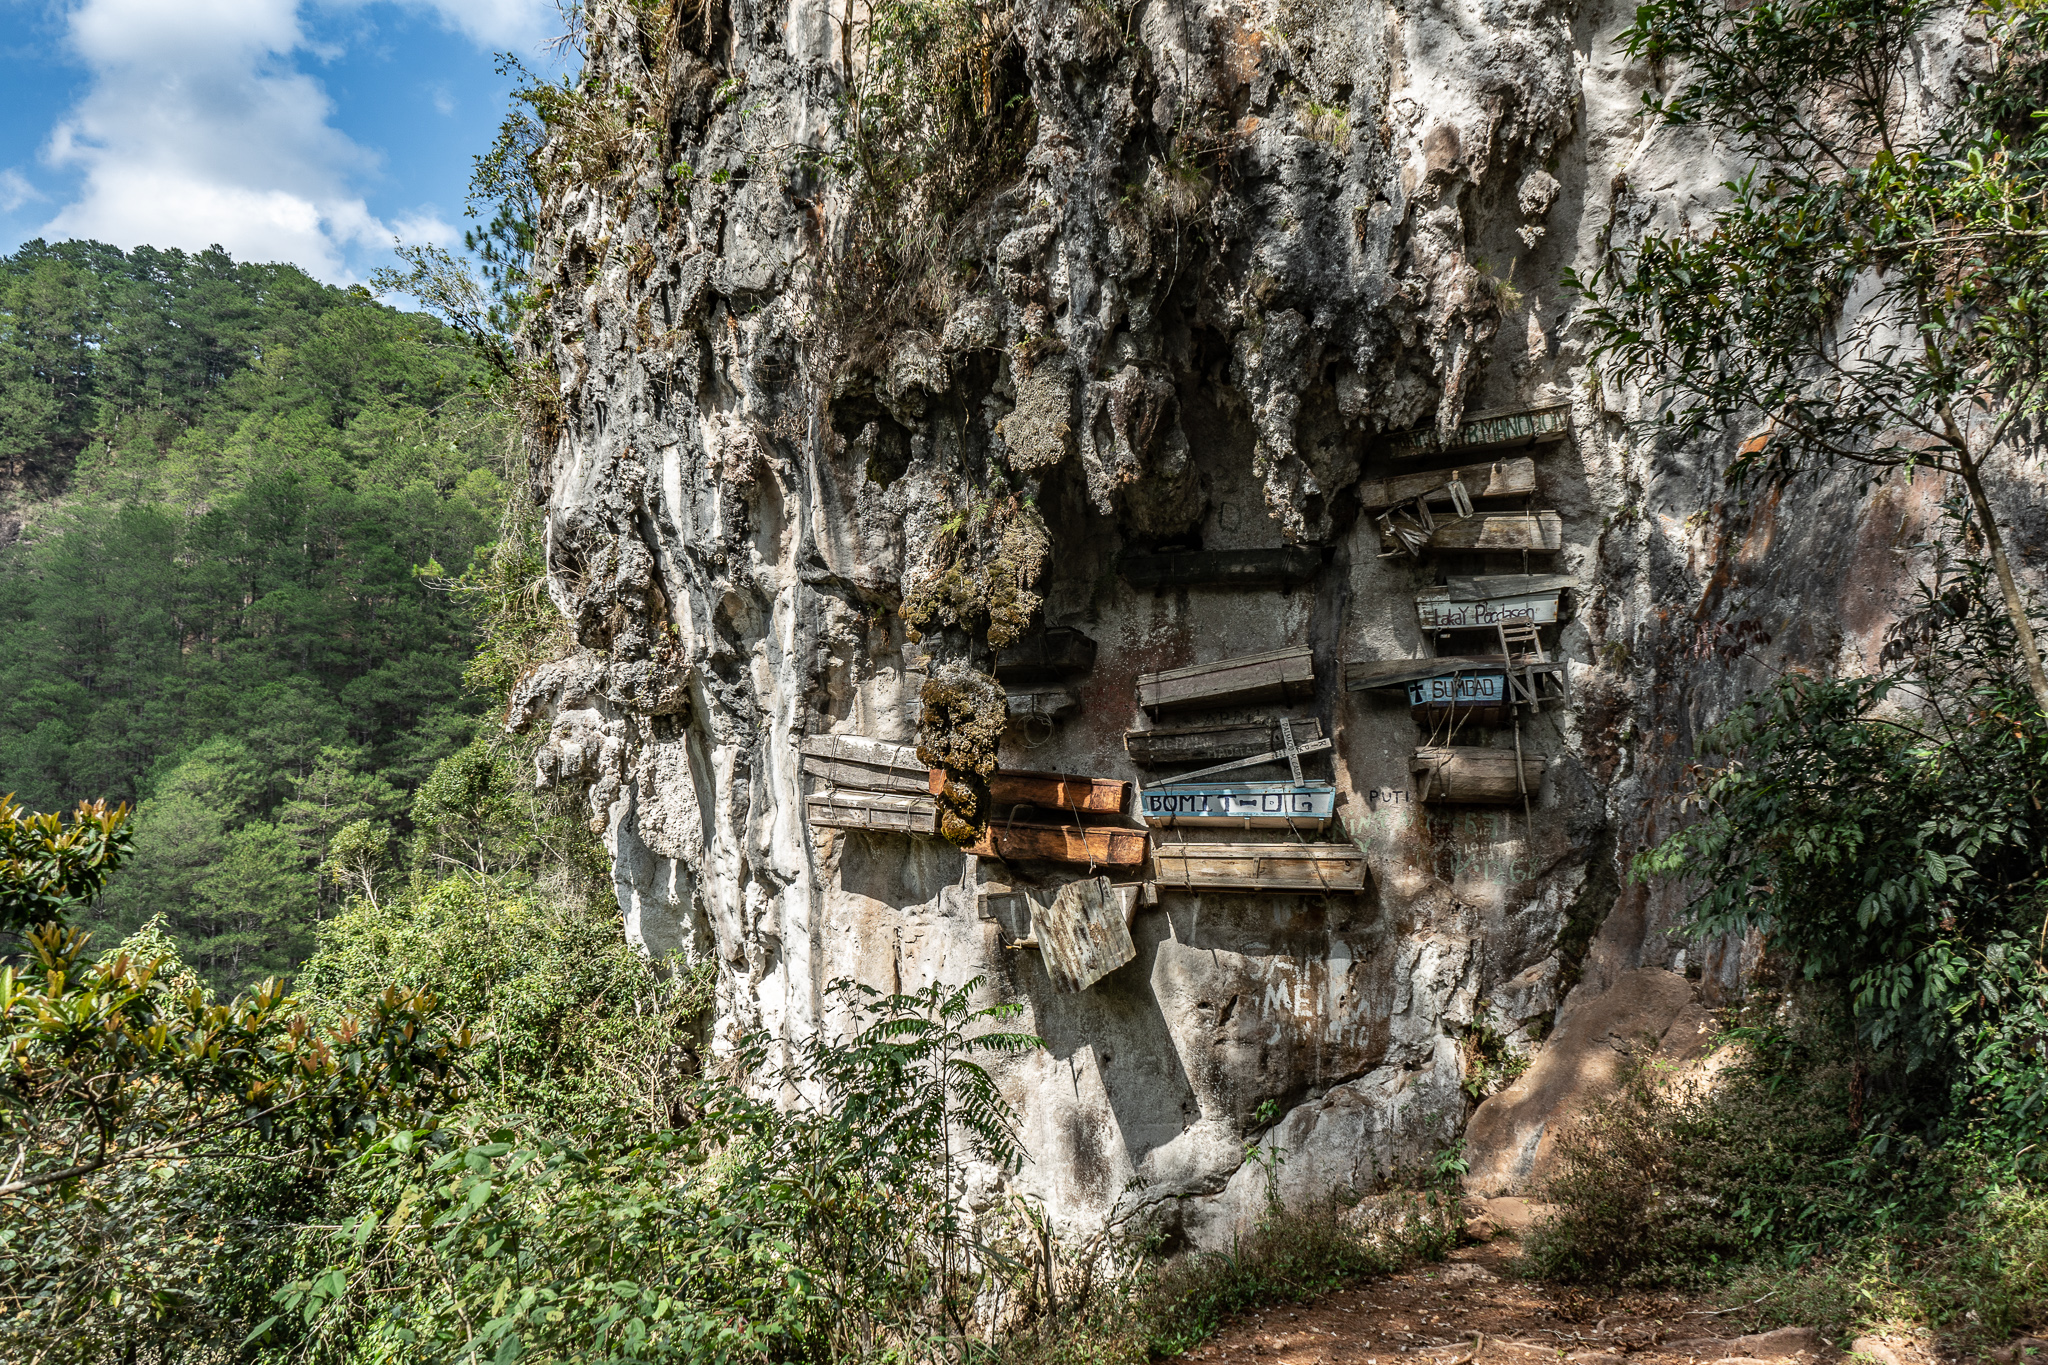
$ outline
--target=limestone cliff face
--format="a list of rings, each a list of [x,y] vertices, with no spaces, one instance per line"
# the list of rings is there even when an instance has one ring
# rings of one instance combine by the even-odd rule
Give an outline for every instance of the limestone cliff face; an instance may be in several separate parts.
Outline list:
[[[1657,833],[1695,728],[1776,666],[1873,661],[1934,501],[1930,488],[1822,492],[1794,507],[1723,505],[1717,469],[1747,431],[1712,449],[1672,450],[1632,433],[1632,396],[1590,368],[1560,274],[1594,269],[1612,240],[1698,209],[1728,172],[1713,148],[1637,120],[1645,81],[1611,46],[1628,5],[1330,0],[1103,7],[1019,0],[1013,74],[1030,101],[1019,163],[951,231],[961,285],[851,346],[826,305],[850,201],[817,154],[840,152],[847,12],[808,0],[684,7],[593,5],[589,88],[629,92],[556,137],[537,276],[546,296],[534,484],[547,512],[550,589],[583,648],[522,682],[510,723],[545,731],[538,780],[585,788],[608,843],[629,932],[650,950],[717,959],[720,1023],[798,1035],[821,1025],[825,984],[845,975],[885,988],[983,976],[1048,1044],[1004,1073],[1032,1160],[1014,1180],[1074,1227],[1136,1199],[1166,1231],[1215,1242],[1264,1197],[1248,1141],[1285,1147],[1284,1192],[1358,1189],[1454,1136],[1468,1115],[1469,1040],[1482,1025],[1526,1050],[1571,988],[1587,998],[1641,968],[1694,971],[1707,993],[1736,980],[1739,944],[1688,962],[1670,931],[1676,906],[1625,882],[1627,858]],[[1055,883],[1087,868],[996,865],[942,839],[812,828],[800,742],[830,732],[914,744],[934,674],[988,668],[991,637],[1076,626],[1100,648],[1056,715],[1011,708],[1001,766],[1140,779],[1124,748],[1139,673],[1301,644],[1314,651],[1313,716],[1336,742],[1317,770],[1340,789],[1335,829],[1368,855],[1369,889],[1340,896],[1166,892],[1132,922],[1138,958],[1081,994],[1058,994],[984,886]],[[1527,570],[1576,578],[1548,644],[1572,660],[1573,705],[1523,717],[1519,743],[1548,762],[1531,810],[1419,803],[1408,760],[1423,736],[1405,706],[1343,688],[1345,662],[1429,654],[1414,595],[1444,575]],[[1391,462],[1386,433],[1564,401],[1572,438],[1537,450],[1538,506],[1562,518],[1558,552],[1386,556],[1357,484],[1430,461]],[[1168,547],[1255,548],[1286,543],[1323,551],[1306,580],[1248,588],[1130,585],[1125,556]],[[960,591],[987,610],[944,612]]]

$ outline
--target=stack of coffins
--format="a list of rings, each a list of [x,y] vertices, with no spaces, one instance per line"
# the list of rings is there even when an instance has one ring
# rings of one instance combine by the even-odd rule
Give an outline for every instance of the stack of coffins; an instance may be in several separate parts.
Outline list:
[[[996,653],[994,675],[1005,685],[1010,718],[1014,721],[1040,720],[1049,726],[1078,704],[1073,690],[1060,684],[1067,677],[1092,671],[1097,652],[1097,643],[1083,632],[1069,627],[1051,627]]]
[[[814,735],[802,740],[803,769],[821,785],[806,800],[807,819],[815,827],[926,835],[936,834],[936,804],[929,789],[929,771],[910,746],[847,735]]]
[[[1041,860],[1109,867],[1137,866],[1144,862],[1146,831],[1105,821],[1123,816],[1131,784],[1120,780],[1032,771],[999,771],[988,779],[992,808],[986,834],[968,851],[1009,860]],[[929,791],[936,795],[945,780],[944,773],[935,769],[928,774]]]
[[[1528,573],[1528,556],[1562,549],[1562,522],[1556,513],[1532,509],[1538,486],[1535,453],[1570,436],[1567,403],[1534,408],[1471,415],[1448,436],[1433,428],[1396,435],[1384,452],[1397,461],[1485,452],[1488,459],[1364,481],[1359,487],[1360,503],[1379,517],[1385,555],[1448,551],[1518,554],[1524,572],[1454,576],[1416,593],[1418,622],[1440,651],[1435,658],[1355,661],[1347,665],[1347,688],[1405,693],[1411,714],[1431,738],[1411,760],[1422,800],[1444,802],[1525,800],[1538,790],[1544,759],[1522,752],[1519,710],[1571,699],[1568,665],[1543,643],[1542,629],[1560,621],[1562,593],[1576,583],[1570,575]],[[1514,749],[1448,743],[1465,725],[1514,727]],[[1495,499],[1520,499],[1519,511],[1485,506]],[[1454,639],[1459,652],[1443,650]]]
[[[1330,749],[1318,721],[1276,715],[1257,720],[1128,731],[1125,744],[1135,764],[1153,768],[1195,763],[1207,766],[1150,781],[1138,791],[1139,813],[1153,828],[1174,830],[1181,838],[1154,842],[1155,875],[1161,884],[1192,890],[1263,891],[1359,890],[1364,886],[1364,856],[1350,844],[1314,842],[1334,817],[1335,789],[1331,783],[1304,779],[1301,758]],[[1149,715],[1308,699],[1316,682],[1311,651],[1292,648],[1139,676],[1137,701]],[[1186,830],[1267,830],[1292,834],[1293,842],[1187,843]],[[1247,780],[1246,770],[1285,763],[1290,780]]]

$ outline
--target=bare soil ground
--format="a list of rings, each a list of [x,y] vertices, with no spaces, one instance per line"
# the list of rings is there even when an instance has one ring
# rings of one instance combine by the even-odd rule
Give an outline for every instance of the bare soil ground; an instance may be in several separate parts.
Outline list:
[[[1186,1356],[1194,1361],[1269,1361],[1277,1365],[1538,1365],[1544,1361],[1591,1365],[1678,1365],[1725,1359],[1749,1365],[1760,1359],[1811,1365],[1839,1354],[1812,1334],[1794,1329],[1739,1341],[1741,1311],[1676,1293],[1593,1291],[1521,1281],[1502,1272],[1515,1253],[1514,1241],[1504,1239],[1456,1251],[1446,1263],[1416,1268],[1309,1303],[1260,1311],[1240,1319]]]

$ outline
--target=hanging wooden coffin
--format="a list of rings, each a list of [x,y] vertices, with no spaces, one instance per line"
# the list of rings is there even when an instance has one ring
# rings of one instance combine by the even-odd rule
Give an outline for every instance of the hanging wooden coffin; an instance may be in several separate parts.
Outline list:
[[[1462,485],[1467,498],[1529,496],[1536,492],[1535,462],[1526,456],[1365,481],[1356,486],[1362,510],[1379,511],[1410,502],[1419,497],[1431,503],[1455,502],[1448,488],[1454,478]]]
[[[1562,548],[1562,524],[1560,515],[1550,510],[1526,513],[1492,513],[1436,522],[1419,548],[1486,552],[1507,551],[1555,552]],[[1409,547],[1394,543],[1383,533],[1383,545],[1391,551]]]
[[[1137,679],[1139,705],[1148,712],[1195,707],[1218,707],[1277,700],[1305,699],[1313,693],[1314,675],[1311,650],[1304,646],[1142,675]]]
[[[1160,843],[1154,850],[1155,878],[1160,886],[1193,890],[1260,892],[1353,892],[1363,890],[1366,880],[1365,856],[1353,845],[1329,843]]]
[[[1390,441],[1389,454],[1404,458],[1482,447],[1548,443],[1561,440],[1569,435],[1570,403],[1557,403],[1528,409],[1506,409],[1470,414],[1447,440],[1436,428],[1421,428],[1397,434]]]
[[[1382,690],[1405,692],[1410,683],[1450,673],[1504,668],[1503,656],[1497,654],[1438,656],[1393,660],[1354,660],[1346,664],[1346,686],[1349,691]]]
[[[1017,860],[1040,860],[1108,866],[1137,866],[1145,860],[1146,831],[1118,827],[1028,824],[999,820],[992,822],[983,838],[967,850],[980,856]]]
[[[1507,718],[1511,704],[1506,669],[1495,669],[1470,672],[1454,672],[1409,682],[1406,686],[1412,716],[1419,722],[1429,724],[1451,719],[1482,724],[1499,724]]]
[[[1421,589],[1415,595],[1421,627],[1428,630],[1493,629],[1498,625],[1546,625],[1559,621],[1560,591],[1577,583],[1573,576],[1556,574],[1515,574],[1454,578],[1446,585]]]
[[[801,745],[803,771],[837,787],[911,794],[919,796],[928,795],[928,767],[917,758],[914,747],[854,736],[833,735],[806,736]]]
[[[1283,749],[1283,735],[1277,720],[1237,724],[1166,727],[1125,732],[1125,746],[1133,763],[1141,767],[1155,767],[1197,762],[1242,759]],[[1291,728],[1297,744],[1321,739],[1321,725],[1317,719],[1292,719]]]
[[[1089,815],[1115,815],[1123,812],[1131,784],[1125,781],[1045,772],[1000,770],[988,778],[991,800],[998,808],[1025,804]],[[929,770],[928,791],[935,796],[942,790],[947,775],[941,770]]]
[[[1520,802],[1525,796],[1532,801],[1539,795],[1546,759],[1526,753],[1519,758],[1512,749],[1425,746],[1417,749],[1409,764],[1417,782],[1419,799],[1429,802],[1494,804]]]
[[[1120,572],[1130,585],[1136,588],[1198,586],[1247,587],[1305,582],[1319,570],[1324,552],[1318,547],[1296,545],[1271,548],[1204,551],[1173,551],[1155,554],[1125,554],[1119,564]]]
[[[1147,787],[1139,790],[1139,813],[1154,826],[1231,826],[1241,828],[1320,828],[1333,818],[1336,790],[1332,784],[1317,782],[1206,782]]]
[[[1074,692],[1064,688],[1041,688],[1027,690],[1008,690],[1006,696],[1009,718],[1013,724],[1035,719],[1054,723],[1064,714],[1077,706],[1078,702]]]
[[[1055,627],[1040,632],[998,652],[994,665],[994,675],[1003,682],[1031,682],[1052,680],[1067,674],[1089,672],[1093,667],[1098,650],[1097,641],[1078,630],[1066,627]]]
[[[936,833],[936,803],[931,797],[848,790],[843,789],[809,797],[806,803],[807,817],[814,827],[929,835]]]

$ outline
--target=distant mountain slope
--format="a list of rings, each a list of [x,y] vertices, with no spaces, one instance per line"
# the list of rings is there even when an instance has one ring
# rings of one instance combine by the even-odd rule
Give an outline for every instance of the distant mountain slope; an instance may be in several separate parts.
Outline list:
[[[295,960],[322,895],[315,870],[334,832],[352,819],[393,815],[439,758],[467,742],[475,723],[460,677],[473,646],[467,614],[415,569],[461,571],[497,530],[507,429],[473,382],[479,371],[460,338],[430,318],[383,307],[361,292],[323,286],[292,266],[238,264],[225,255],[35,242],[0,262],[0,565],[0,788],[43,810],[96,796],[141,802],[141,854],[105,902],[119,923],[171,912],[194,961],[232,978]]]

